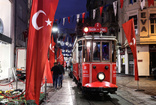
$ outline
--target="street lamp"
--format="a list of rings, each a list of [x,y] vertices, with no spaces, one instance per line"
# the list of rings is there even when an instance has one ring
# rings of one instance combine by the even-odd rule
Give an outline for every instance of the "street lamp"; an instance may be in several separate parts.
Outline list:
[[[53,34],[54,33],[58,32],[58,28],[57,27],[53,27],[52,30]]]

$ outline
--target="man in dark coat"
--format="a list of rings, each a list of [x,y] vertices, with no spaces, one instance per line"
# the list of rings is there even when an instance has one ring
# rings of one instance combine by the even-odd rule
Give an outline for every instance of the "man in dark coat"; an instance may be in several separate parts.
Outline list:
[[[57,88],[57,83],[59,75],[60,73],[61,75],[61,71],[57,64],[57,62],[55,62],[53,67],[52,67],[51,71],[53,71],[53,86],[56,90]]]
[[[64,67],[59,63],[58,65],[59,69],[60,67],[61,73],[59,76],[59,83],[58,81],[59,87],[63,87],[62,86],[63,75],[65,74],[64,69]]]

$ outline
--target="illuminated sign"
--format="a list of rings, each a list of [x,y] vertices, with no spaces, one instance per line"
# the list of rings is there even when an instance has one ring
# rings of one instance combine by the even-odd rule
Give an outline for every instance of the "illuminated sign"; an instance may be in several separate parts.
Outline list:
[[[94,27],[84,27],[83,30],[84,33],[93,32],[101,32],[106,33],[107,31],[107,27],[101,27],[101,24],[100,23],[96,23]]]

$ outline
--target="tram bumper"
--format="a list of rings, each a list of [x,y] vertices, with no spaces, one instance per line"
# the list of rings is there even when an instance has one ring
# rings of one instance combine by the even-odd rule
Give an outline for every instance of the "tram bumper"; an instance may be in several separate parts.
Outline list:
[[[102,81],[104,82],[97,81],[97,82],[88,83],[83,86],[83,88],[84,92],[91,93],[89,92],[94,93],[110,93],[114,94],[118,87],[116,85],[106,81]]]

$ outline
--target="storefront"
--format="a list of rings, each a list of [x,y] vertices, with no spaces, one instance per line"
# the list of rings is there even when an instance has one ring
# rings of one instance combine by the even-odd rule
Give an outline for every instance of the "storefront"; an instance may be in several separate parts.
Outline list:
[[[152,73],[152,69],[155,69],[156,67],[156,45],[152,45],[154,44],[150,45],[149,45],[150,59],[150,75],[154,75]]]
[[[0,14],[0,80],[6,79],[10,76],[12,75],[8,74],[12,72],[11,69],[12,68],[14,67],[14,40],[13,42],[14,36],[14,24],[13,11],[12,6],[13,6],[11,2],[8,0],[1,0],[0,3],[0,10],[2,10]]]

